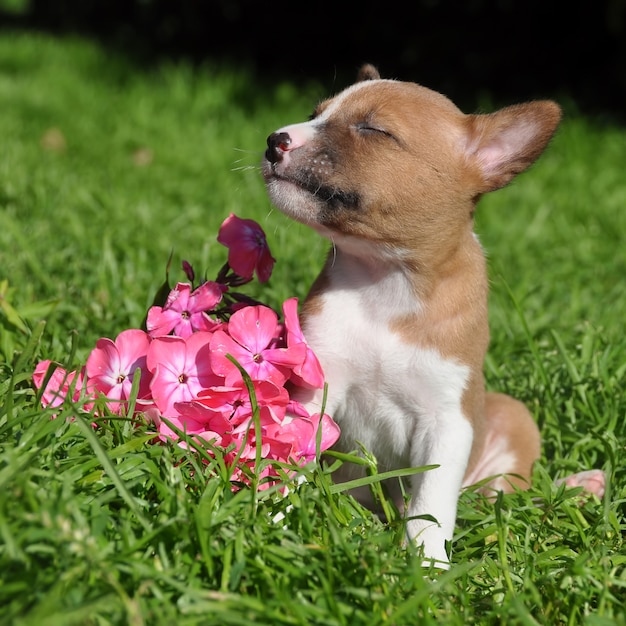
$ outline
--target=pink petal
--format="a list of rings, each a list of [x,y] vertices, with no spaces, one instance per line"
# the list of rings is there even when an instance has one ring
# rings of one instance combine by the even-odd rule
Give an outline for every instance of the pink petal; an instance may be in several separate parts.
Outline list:
[[[311,460],[316,456],[316,445],[317,431],[319,427],[319,413],[309,419],[300,417],[295,419],[279,428],[268,429],[268,434],[282,440],[292,440],[294,448],[294,453],[298,458],[302,458],[306,461]],[[327,450],[338,440],[340,433],[339,429],[335,422],[327,415],[325,415],[322,424],[322,434],[320,444],[320,452]]]
[[[189,311],[193,313],[202,312],[211,310],[221,301],[223,292],[226,288],[218,283],[211,281],[207,281],[200,286],[191,294],[189,306]]]
[[[230,415],[234,403],[240,400],[245,387],[242,382],[239,386],[215,386],[202,390],[198,395],[197,401],[211,410]]]
[[[202,378],[213,375],[210,360],[210,342],[213,334],[209,332],[196,332],[186,339],[186,371],[189,373],[194,372],[200,378]]]
[[[229,248],[228,262],[235,273],[245,278],[251,278],[255,269],[261,282],[268,281],[274,262],[269,250],[263,229],[255,221],[241,219],[231,213],[229,217],[223,222],[218,235],[218,241]]]
[[[181,283],[180,281],[170,293],[163,308],[166,309],[173,309],[179,313],[188,310],[191,287],[188,283]]]
[[[260,381],[270,381],[277,385],[283,385],[289,377],[289,371],[287,367],[277,366],[268,360],[263,360],[261,361],[252,361],[245,369],[253,380]]]
[[[306,347],[306,354],[301,364],[294,366],[294,373],[290,378],[295,384],[309,388],[323,388],[325,379],[322,367],[313,351],[307,344],[303,333],[300,326],[297,310],[297,298],[290,298],[283,303],[283,312],[285,320],[285,326],[287,330],[287,342],[288,346],[292,346],[298,343],[304,343]]]
[[[101,338],[96,342],[96,346],[92,351],[89,356],[86,363],[86,370],[88,378],[92,380],[98,390],[106,394],[111,387],[117,384],[117,379],[121,372],[121,367],[118,349],[113,341],[107,338]]]
[[[290,399],[289,403],[287,407],[287,410],[289,414],[295,417],[301,417],[310,418],[310,415],[303,405],[300,402]]]
[[[230,318],[228,328],[231,337],[243,346],[247,348],[254,354],[258,354],[268,346],[274,337],[278,323],[278,318],[275,312],[271,309],[267,307],[259,305],[260,306],[249,306],[234,313]]]
[[[297,308],[298,306],[298,298],[293,297],[283,301],[283,314],[287,331],[288,344],[291,340],[295,343],[299,343],[305,340],[304,335],[301,329]]]
[[[228,255],[228,263],[235,273],[243,278],[247,279],[252,278],[257,261],[257,256],[255,248],[251,251],[247,248],[243,246],[238,246],[238,247],[230,249]]]
[[[269,380],[278,385],[282,386],[289,377],[293,367],[301,363],[305,353],[305,349],[302,343],[290,349],[280,348],[264,350],[253,359],[248,365],[244,367],[254,380]]]
[[[254,384],[255,395],[263,416],[268,416],[274,422],[280,423],[285,419],[288,404],[290,400],[288,391],[283,387],[275,384],[269,381],[259,381]]]
[[[229,432],[232,428],[230,421],[220,413],[209,408],[203,403],[195,401],[184,403],[177,403],[175,407],[179,414],[181,421],[186,422],[189,420],[196,424],[199,432],[204,431],[210,431],[222,434]]]
[[[221,226],[217,238],[218,242],[229,248],[228,261],[230,266],[236,274],[245,278],[251,278],[256,264],[258,255],[254,246],[250,247],[250,236],[251,224],[255,224],[249,220],[243,220],[231,213]]]
[[[222,378],[215,375],[211,367],[210,348],[211,333],[203,332],[198,332],[185,339],[177,337],[166,337],[154,339],[148,352],[148,366],[154,373],[151,385],[152,395],[162,413],[170,416],[175,410],[174,406],[176,402],[185,402],[194,399],[201,389],[222,383]]]
[[[148,350],[147,357],[147,367],[150,371],[154,371],[159,364],[167,364],[176,372],[180,372],[184,371],[186,356],[186,345],[185,340],[179,337],[171,336],[166,336],[153,339]]]
[[[217,241],[222,244],[228,247],[240,245],[241,241],[247,239],[250,231],[258,230],[263,236],[264,234],[260,226],[252,220],[242,219],[232,213],[223,221],[218,233]]]
[[[286,441],[281,439],[275,439],[268,437],[264,437],[263,441],[270,448],[264,456],[264,458],[270,458],[283,463],[288,463],[293,454],[293,445],[290,441]],[[259,487],[262,489],[264,484]],[[271,482],[266,485],[269,486]]]
[[[123,401],[129,399],[136,370],[140,369],[140,378],[138,394],[138,398],[147,399],[150,395],[150,374],[147,368],[147,354],[150,344],[150,337],[144,332],[137,329],[129,329],[120,333],[114,342],[107,338],[99,339],[87,360],[86,370],[89,381],[89,388],[103,393],[110,400],[109,407],[113,412],[120,412],[122,408],[118,401]]]
[[[203,390],[198,395],[198,402],[210,409],[221,413],[233,426],[237,426],[248,419],[252,413],[251,402],[245,385],[241,382],[237,387],[220,387],[218,386]]]
[[[266,247],[262,252],[256,264],[256,271],[260,283],[264,283],[268,281],[272,273],[275,260],[272,256],[268,247]]]
[[[210,347],[210,361],[212,369],[216,374],[225,377],[225,384],[228,386],[236,385],[241,379],[241,375],[238,368],[225,355],[230,354],[249,373],[251,365],[254,364],[252,353],[241,346],[223,331],[216,331],[211,338]]]
[[[53,363],[50,359],[40,361],[36,366],[32,376],[34,384],[37,390],[41,389],[45,376],[48,370]],[[56,366],[55,371],[57,371],[60,366]]]
[[[217,445],[223,444],[222,436],[218,433],[206,430],[205,425],[192,419],[184,417],[179,417],[171,416],[166,420],[179,430],[188,435],[196,435]],[[164,421],[160,421],[157,427],[160,439],[164,441],[180,441],[179,434]],[[179,445],[185,446],[184,440]]]
[[[262,352],[264,359],[273,363],[279,365],[289,368],[293,368],[303,363],[306,356],[306,346],[304,343],[300,343],[287,348],[283,348],[267,349]]]
[[[338,441],[341,431],[337,424],[329,415],[324,414],[320,423],[319,413],[312,416],[313,423],[317,422],[317,426],[316,430],[321,427],[322,431],[320,446],[320,450],[323,451],[328,449]]]
[[[179,337],[186,339],[192,335],[194,331],[190,319],[179,315],[179,320],[174,329],[174,334]]]
[[[68,372],[59,365],[53,372],[42,394],[41,401],[44,407],[50,406],[55,407],[61,405],[64,401],[76,376],[76,371]],[[33,374],[33,381],[38,390],[40,389],[49,368],[52,362],[49,359],[38,363]],[[80,387],[77,380],[78,391],[79,393]]]
[[[168,368],[163,365],[157,365],[152,379],[151,388],[154,401],[162,415],[166,417],[176,416],[177,413],[174,407],[176,403],[189,401],[193,399],[193,395],[186,384],[181,383],[177,375]]]
[[[120,333],[116,339],[115,342],[120,358],[120,366],[123,371],[131,375],[137,367],[145,368],[146,357],[150,343],[150,338],[144,331],[136,329],[128,329]]]
[[[217,283],[208,281],[199,287],[190,295],[190,286],[186,283],[178,283],[175,289],[171,291],[164,307],[153,307],[149,310],[147,320],[147,329],[151,336],[168,335],[173,329],[176,335],[185,338],[189,337],[194,331],[206,331],[213,330],[219,323],[206,316],[205,311],[213,309],[222,298],[222,294],[227,288]]]
[[[180,313],[177,312],[171,309],[164,309],[158,306],[154,306],[149,309],[146,321],[147,330],[151,337],[155,337],[168,335],[176,326],[181,318]]]
[[[275,425],[267,429],[268,436],[284,442],[288,442],[293,446],[295,455],[299,458],[303,456],[310,456],[311,446],[311,442],[313,442],[313,457],[315,454],[315,428],[311,420],[304,418],[298,418],[281,425]]]
[[[192,314],[189,319],[190,325],[194,332],[203,331],[211,332],[216,330],[221,327],[222,323],[209,317],[205,312],[197,312]]]
[[[311,389],[320,389],[324,387],[325,377],[320,363],[312,350],[307,346],[304,362],[300,365],[294,367],[290,380],[295,384],[299,386]]]

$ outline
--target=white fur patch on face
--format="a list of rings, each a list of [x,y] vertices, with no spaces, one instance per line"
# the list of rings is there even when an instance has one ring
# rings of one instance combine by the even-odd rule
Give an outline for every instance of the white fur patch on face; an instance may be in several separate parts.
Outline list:
[[[318,122],[323,122],[327,120],[339,110],[344,104],[346,99],[350,97],[357,92],[363,90],[370,88],[373,84],[388,83],[395,83],[396,81],[385,79],[379,79],[375,80],[369,80],[358,82],[352,85],[333,98],[321,114],[321,115],[312,120],[313,123]]]

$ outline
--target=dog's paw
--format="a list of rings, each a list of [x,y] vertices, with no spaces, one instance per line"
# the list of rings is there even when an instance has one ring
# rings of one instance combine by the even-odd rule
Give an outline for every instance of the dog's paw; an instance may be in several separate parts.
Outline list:
[[[564,484],[569,487],[582,487],[584,491],[595,495],[599,498],[603,497],[605,492],[606,482],[605,473],[601,470],[594,469],[586,471],[579,472],[557,480],[555,484],[559,485]]]

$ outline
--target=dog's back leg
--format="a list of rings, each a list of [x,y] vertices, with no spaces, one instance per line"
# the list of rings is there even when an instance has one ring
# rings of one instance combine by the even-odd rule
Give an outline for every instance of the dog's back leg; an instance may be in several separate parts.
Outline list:
[[[540,457],[540,435],[534,420],[524,404],[504,394],[488,393],[485,400],[486,429],[484,446],[478,460],[470,469],[464,479],[463,486],[470,486],[489,479],[479,490],[487,495],[493,495],[495,491],[512,492],[515,487],[524,489],[529,487],[533,463]],[[602,497],[605,491],[606,478],[603,470],[593,469],[579,472],[558,480],[557,484],[565,483],[568,487],[581,487],[586,491]]]
[[[490,495],[495,491],[512,492],[515,487],[526,488],[530,485],[530,480],[533,463],[540,457],[540,435],[535,422],[525,405],[509,396],[497,393],[487,393],[485,399],[485,436],[482,451],[476,463],[469,468],[462,486],[474,485],[492,477],[490,481],[481,486],[480,491]]]

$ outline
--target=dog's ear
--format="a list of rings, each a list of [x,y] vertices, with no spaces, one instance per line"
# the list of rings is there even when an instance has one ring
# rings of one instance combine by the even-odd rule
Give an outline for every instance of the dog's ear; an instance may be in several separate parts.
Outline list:
[[[466,155],[476,164],[483,179],[482,193],[498,189],[509,183],[515,176],[528,168],[544,150],[554,133],[561,118],[561,108],[553,101],[538,101],[511,106],[491,114],[468,116],[469,129]]]
[[[375,80],[380,79],[380,75],[377,69],[374,65],[370,64],[364,64],[359,70],[357,77],[357,82],[360,82],[370,80]]]

